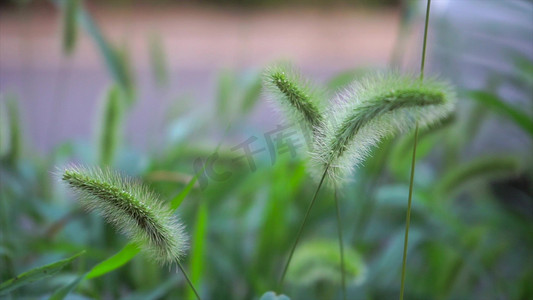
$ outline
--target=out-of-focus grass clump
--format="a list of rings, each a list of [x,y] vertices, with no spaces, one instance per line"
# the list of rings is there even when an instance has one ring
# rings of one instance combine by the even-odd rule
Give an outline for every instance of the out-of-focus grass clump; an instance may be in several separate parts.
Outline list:
[[[114,82],[105,96],[93,143],[68,141],[57,145],[50,153],[43,155],[33,150],[20,117],[21,109],[15,95],[0,92],[0,296],[4,299],[44,298],[61,299],[69,295],[81,299],[179,299],[196,297],[179,273],[159,266],[97,216],[85,213],[54,174],[70,162],[113,168],[143,181],[174,210],[180,206],[180,217],[191,237],[189,254],[182,261],[202,299],[257,299],[266,292],[275,288],[301,219],[317,184],[308,174],[308,157],[278,138],[290,131],[301,147],[305,146],[305,135],[298,123],[266,130],[244,125],[261,96],[261,72],[224,72],[219,79],[216,109],[180,112],[169,116],[166,130],[180,133],[180,140],[170,133],[157,149],[141,155],[124,141],[122,121],[128,117],[138,95],[126,53],[107,42],[83,6],[74,5],[78,9],[74,24],[71,15],[64,16],[65,22],[87,32],[98,47]],[[419,134],[406,282],[406,299],[532,299],[533,205],[531,149],[471,156],[466,151],[481,133],[483,123],[492,120],[517,128],[530,144],[532,127],[531,111],[512,105],[488,84],[476,91],[460,90],[458,94],[459,113],[447,118],[438,126],[425,129]],[[384,139],[371,149],[367,160],[337,192],[342,208],[348,299],[390,299],[398,296],[404,230],[406,197],[409,185],[410,154],[413,136],[410,132],[401,137]],[[336,212],[333,193],[322,193],[303,232],[301,247],[296,253],[283,293],[294,299],[341,299],[338,265]],[[508,83],[526,94],[533,89],[533,62],[523,57],[514,70],[519,76],[511,81],[505,74],[494,73],[500,83]],[[155,36],[150,39],[155,80],[163,87],[168,83],[162,46]],[[325,95],[333,95],[367,71],[357,69],[333,77],[324,87]],[[67,28],[64,35],[66,51],[75,51],[76,30]],[[241,143],[246,140],[262,153],[246,156]],[[287,299],[270,292],[261,299]],[[54,1],[61,6],[68,2]]]

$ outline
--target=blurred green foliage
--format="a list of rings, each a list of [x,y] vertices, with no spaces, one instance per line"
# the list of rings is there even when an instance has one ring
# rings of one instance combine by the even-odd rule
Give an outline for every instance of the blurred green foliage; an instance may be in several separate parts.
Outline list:
[[[307,162],[300,156],[280,155],[273,164],[269,156],[255,155],[256,170],[252,171],[245,160],[239,160],[231,136],[263,136],[263,130],[241,126],[260,98],[260,80],[257,72],[237,73],[226,71],[220,75],[215,111],[199,115],[189,111],[169,116],[168,130],[182,132],[182,140],[167,136],[163,147],[145,155],[132,150],[128,144],[115,146],[122,129],[113,119],[127,118],[135,86],[125,58],[104,40],[87,13],[81,10],[77,15],[79,24],[93,36],[115,81],[101,115],[100,143],[63,142],[46,155],[36,152],[28,145],[15,96],[2,95],[0,125],[0,287],[8,285],[11,278],[58,261],[81,251],[87,251],[55,275],[9,291],[5,299],[44,298],[61,299],[68,295],[80,299],[183,299],[184,295],[192,296],[181,275],[151,262],[96,215],[84,213],[55,177],[54,172],[69,163],[111,165],[122,172],[141,178],[179,213],[192,237],[191,250],[184,263],[203,299],[256,299],[276,287],[278,276],[315,185],[307,172]],[[469,158],[460,154],[479,133],[481,123],[496,116],[500,122],[516,125],[530,140],[531,115],[508,103],[488,86],[479,91],[461,91],[461,101],[476,104],[437,127],[421,132],[411,222],[406,299],[533,299],[533,199],[530,149],[484,157]],[[340,191],[348,269],[356,280],[348,280],[348,299],[390,299],[398,296],[408,182],[411,134],[384,141],[354,176],[353,181]],[[292,299],[340,299],[340,287],[331,270],[337,262],[331,238],[337,236],[333,194],[324,192],[319,198],[304,232],[300,265],[296,262],[290,272],[295,275],[283,292]],[[231,176],[219,180],[194,167],[195,160],[208,161],[216,150],[215,170],[219,174],[226,170]],[[365,70],[351,70],[329,80],[329,92],[343,88]],[[516,67],[524,81],[520,84],[526,91],[532,89],[533,69],[529,60]],[[156,42],[153,64],[156,77],[163,76],[163,54]],[[222,145],[218,149],[212,137],[213,128]],[[110,106],[118,98],[125,99],[120,106]],[[261,299],[276,299],[272,292]],[[318,239],[327,243],[312,244]]]

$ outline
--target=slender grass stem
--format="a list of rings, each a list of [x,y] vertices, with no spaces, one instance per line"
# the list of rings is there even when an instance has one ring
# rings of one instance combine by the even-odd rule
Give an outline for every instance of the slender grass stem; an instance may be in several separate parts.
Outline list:
[[[342,232],[342,225],[340,211],[340,206],[336,187],[334,187],[334,195],[336,208],[337,224],[339,242],[340,256],[340,261],[341,279],[342,291],[343,299],[346,300],[346,283],[345,276],[344,253],[343,241]]]
[[[199,295],[191,281],[188,276],[183,267],[179,261],[176,261],[177,264],[184,277],[188,283],[190,287],[196,296],[198,300],[202,300],[201,299]]]
[[[430,8],[431,0],[428,0],[426,10],[425,23],[424,32],[423,45],[421,61],[420,76],[420,77],[421,82],[424,78],[425,59],[426,55],[427,36],[429,20]]]
[[[308,207],[303,220],[298,231],[296,238],[292,247],[288,258],[283,270],[279,283],[278,289],[281,290],[286,274],[292,258],[297,245],[301,236],[304,227],[310,214],[310,212],[317,198],[317,196],[324,181],[328,171],[329,165],[327,165],[321,178],[313,197]]]
[[[406,217],[406,225],[404,241],[403,257],[402,264],[401,279],[400,300],[403,300],[405,283],[405,274],[407,254],[408,244],[408,240],[410,221],[411,208],[413,189],[414,176],[415,172],[416,154],[418,135],[419,127],[417,122],[415,129],[412,160],[411,165],[411,170],[409,188],[408,203]],[[424,77],[425,59],[426,54],[427,36],[429,19],[431,0],[428,0],[427,3],[425,21],[423,44],[421,61],[420,76],[420,81],[423,81]]]
[[[402,300],[404,294],[405,274],[407,254],[410,219],[411,208],[413,187],[414,173],[415,167],[415,163],[417,140],[419,126],[418,128],[418,124],[415,129],[415,137],[414,141],[412,161],[411,166],[411,170],[409,190],[408,202],[406,218],[406,225],[404,241],[403,257],[402,266],[401,281],[400,300]]]

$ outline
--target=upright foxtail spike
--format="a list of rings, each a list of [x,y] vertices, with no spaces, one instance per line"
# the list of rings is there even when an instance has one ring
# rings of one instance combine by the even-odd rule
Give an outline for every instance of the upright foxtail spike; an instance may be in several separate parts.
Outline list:
[[[278,64],[267,68],[263,75],[264,85],[267,91],[289,120],[294,123],[303,123],[310,132],[316,132],[316,127],[321,125],[323,121],[323,115],[320,108],[320,103],[321,93],[317,90],[312,88],[310,84],[303,79],[289,64]]]

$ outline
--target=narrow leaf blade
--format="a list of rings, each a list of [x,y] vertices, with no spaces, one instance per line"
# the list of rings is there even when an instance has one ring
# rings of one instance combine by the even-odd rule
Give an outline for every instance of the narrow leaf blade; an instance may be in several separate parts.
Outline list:
[[[107,93],[104,105],[101,114],[99,137],[98,141],[99,147],[99,164],[106,166],[112,165],[115,155],[121,139],[121,128],[123,116],[122,94],[120,89],[116,86],[112,86]]]
[[[157,84],[162,86],[168,84],[168,73],[165,53],[163,44],[160,36],[153,33],[149,40],[150,58],[152,67],[152,71],[156,80]]]
[[[64,286],[58,289],[53,293],[49,299],[50,300],[61,300],[65,298],[68,294],[74,290],[85,277],[85,274],[80,276],[71,282]]]
[[[203,263],[205,260],[204,254],[205,250],[205,245],[207,233],[208,209],[206,202],[201,202],[197,212],[195,228],[193,239],[191,259],[191,280],[194,286],[199,286],[200,281],[202,276],[203,267]],[[189,288],[189,294],[188,299],[196,299],[196,295]]]
[[[18,288],[28,284],[54,275],[60,271],[61,269],[80,256],[86,252],[83,251],[71,257],[40,267],[38,267],[23,273],[5,282],[0,285],[0,296],[5,295]]]
[[[99,50],[105,61],[106,65],[117,84],[123,89],[128,97],[125,98],[131,103],[134,97],[133,87],[133,83],[131,79],[131,75],[129,73],[128,66],[125,59],[121,58],[119,51],[111,47],[109,43],[105,39],[97,25],[93,21],[90,15],[84,10],[80,10],[79,15],[81,24],[92,38]]]
[[[518,173],[520,168],[520,164],[516,157],[507,156],[497,157],[499,156],[482,157],[474,159],[471,161],[461,164],[456,167],[451,169],[444,173],[439,181],[435,184],[435,194],[444,196],[448,195],[466,185],[469,183],[481,178],[488,179],[501,176],[508,176]]]
[[[190,192],[194,186],[198,178],[198,175],[195,175],[189,182],[183,190],[179,193],[171,200],[170,207],[171,211],[175,211],[181,204],[186,197]]]
[[[117,253],[104,261],[93,267],[90,271],[85,278],[90,279],[98,277],[108,273],[114,270],[119,268],[128,262],[140,252],[140,248],[134,243],[129,243]]]
[[[189,182],[186,187],[171,200],[170,207],[171,211],[175,211],[181,204],[185,198],[190,192],[194,186],[200,175],[204,173],[205,169],[205,164],[202,169],[198,172],[195,175]],[[222,140],[221,140],[213,153],[214,154],[218,153],[219,150],[222,144]],[[226,135],[230,128],[230,127],[229,123],[225,131],[224,136]]]
[[[474,100],[482,103],[496,112],[507,117],[530,135],[533,136],[533,121],[528,115],[517,109],[505,102],[496,95],[487,92],[481,91],[473,91],[469,93],[470,97]]]
[[[79,0],[66,0],[63,6],[63,52],[68,55],[72,53],[75,47],[77,39],[77,17],[79,4]]]

